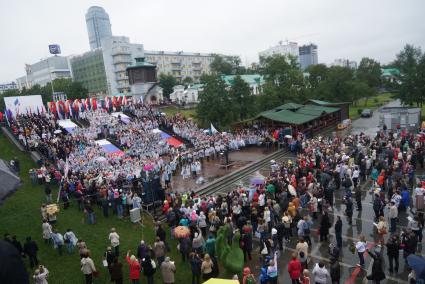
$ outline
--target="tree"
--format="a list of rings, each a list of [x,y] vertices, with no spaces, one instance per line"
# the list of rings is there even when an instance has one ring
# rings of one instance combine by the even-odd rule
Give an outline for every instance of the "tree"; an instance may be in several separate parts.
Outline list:
[[[184,78],[182,82],[185,86],[187,86],[193,83],[194,81],[192,77],[188,76]]]
[[[397,78],[401,84],[397,96],[404,104],[413,105],[415,102],[418,106],[422,105],[425,100],[425,95],[423,89],[424,76],[425,74],[424,67],[425,69],[424,56],[420,48],[415,47],[412,45],[406,45],[402,51],[398,54],[397,54],[395,63],[396,67],[400,70],[400,76]]]
[[[292,56],[278,55],[274,55],[274,56],[263,58],[261,62],[263,75],[265,76],[264,95],[269,96],[273,103],[274,107],[289,101],[294,102],[300,102],[300,93],[305,86],[304,77],[299,67],[297,58]],[[264,102],[266,100],[259,100]]]
[[[376,94],[377,90],[381,85],[381,68],[380,63],[371,58],[363,57],[356,72],[356,76],[358,80],[367,84],[370,89],[362,96],[366,98],[365,103],[366,107],[368,100],[370,96]]]
[[[312,89],[316,89],[319,85],[321,82],[326,80],[328,75],[328,67],[324,64],[319,64],[315,65],[310,65],[306,70],[309,74],[308,81],[309,85]]]
[[[241,61],[239,57],[237,56],[224,56],[216,54],[215,55],[213,60],[210,65],[210,70],[211,68],[212,73],[220,75],[226,75],[243,74],[243,69],[240,65]]]
[[[219,75],[209,75],[204,77],[204,86],[203,90],[199,95],[199,102],[196,109],[197,115],[203,126],[207,126],[211,123],[218,127],[223,127],[227,125],[231,122],[231,102],[229,96],[225,83]]]
[[[169,95],[174,91],[173,88],[173,87],[177,85],[177,81],[176,80],[172,75],[168,75],[161,73],[159,77],[159,84],[162,89],[163,87],[163,95],[168,98],[169,98]]]
[[[319,84],[317,89],[314,91],[314,95],[317,99],[335,101],[350,101],[354,102],[355,98],[353,90],[355,85],[354,78],[354,72],[351,68],[347,67],[335,66],[331,66],[328,70],[326,79]]]
[[[243,120],[249,117],[253,114],[254,106],[254,98],[251,94],[250,88],[248,84],[242,79],[240,75],[237,75],[233,81],[230,89],[229,94],[231,101],[232,108],[232,112],[234,120]]]
[[[66,94],[68,99],[73,99],[71,100],[82,98],[86,98],[89,91],[85,88],[83,86],[80,82],[75,82],[70,79],[60,78],[62,79],[55,79],[53,82],[54,91],[57,92],[62,92]],[[47,92],[50,97],[51,95],[51,83],[48,83],[44,88],[44,92]],[[51,97],[48,99],[51,100]]]

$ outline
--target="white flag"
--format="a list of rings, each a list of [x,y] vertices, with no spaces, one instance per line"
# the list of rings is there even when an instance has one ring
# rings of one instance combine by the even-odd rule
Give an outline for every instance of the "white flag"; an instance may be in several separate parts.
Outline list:
[[[212,122],[210,125],[211,133],[214,134],[218,133],[217,129],[213,126]]]

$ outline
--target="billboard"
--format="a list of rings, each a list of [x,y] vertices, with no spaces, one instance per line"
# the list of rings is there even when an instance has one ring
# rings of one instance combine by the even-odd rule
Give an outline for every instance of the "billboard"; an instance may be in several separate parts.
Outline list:
[[[33,95],[29,96],[21,96],[5,97],[4,99],[6,110],[10,111],[11,113],[14,117],[18,114],[37,113],[37,111],[41,112],[44,108],[41,95]]]
[[[56,55],[61,53],[60,46],[57,44],[53,44],[49,45],[49,52],[52,54]]]

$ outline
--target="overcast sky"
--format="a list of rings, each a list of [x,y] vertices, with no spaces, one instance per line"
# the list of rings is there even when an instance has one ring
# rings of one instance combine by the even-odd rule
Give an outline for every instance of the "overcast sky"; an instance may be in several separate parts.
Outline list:
[[[8,82],[24,75],[24,63],[33,63],[49,55],[47,45],[53,43],[60,44],[63,55],[78,54],[89,50],[89,46],[85,20],[85,14],[90,6],[96,5],[104,7],[110,17],[113,35],[125,35],[130,37],[131,42],[142,43],[147,50],[210,52],[235,55],[240,55],[243,64],[258,61],[258,52],[276,44],[280,40],[296,41],[300,44],[312,42],[318,45],[319,63],[330,63],[336,58],[347,58],[358,61],[365,56],[372,57],[383,63],[391,62],[395,55],[408,43],[425,48],[425,22],[423,18],[425,7],[424,0],[285,0],[106,0],[102,1],[78,0],[0,0],[0,34],[2,39],[0,46],[0,82]]]

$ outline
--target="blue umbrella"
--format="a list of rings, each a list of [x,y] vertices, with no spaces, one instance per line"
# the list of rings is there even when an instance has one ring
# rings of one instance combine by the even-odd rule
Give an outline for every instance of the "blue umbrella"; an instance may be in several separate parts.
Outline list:
[[[408,265],[415,271],[417,279],[425,279],[425,259],[422,257],[412,254],[407,257],[407,259]]]

